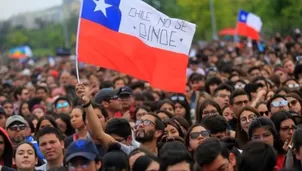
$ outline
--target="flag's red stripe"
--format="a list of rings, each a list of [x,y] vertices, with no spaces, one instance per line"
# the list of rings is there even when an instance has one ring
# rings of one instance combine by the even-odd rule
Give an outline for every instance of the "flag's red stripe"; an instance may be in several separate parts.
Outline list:
[[[119,71],[150,82],[152,86],[168,91],[179,92],[184,92],[186,85],[186,70],[188,62],[188,58],[186,55],[172,52],[150,47],[137,38],[110,30],[100,25],[85,19],[80,19],[80,30],[78,40],[78,55],[79,61]]]
[[[255,40],[259,40],[260,39],[259,34],[256,30],[250,27],[246,24],[241,22],[237,22],[237,25],[236,30],[238,35],[245,36]]]

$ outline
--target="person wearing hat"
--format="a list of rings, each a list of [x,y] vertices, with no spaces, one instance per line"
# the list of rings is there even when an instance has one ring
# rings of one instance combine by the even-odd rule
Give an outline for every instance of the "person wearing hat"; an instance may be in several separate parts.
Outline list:
[[[120,87],[119,96],[119,97],[121,101],[122,108],[122,112],[124,115],[125,117],[125,113],[127,115],[129,115],[127,119],[129,119],[133,117],[135,108],[134,105],[134,101],[133,92],[131,88],[126,86],[121,88]]]
[[[121,114],[122,106],[119,98],[119,94],[120,90],[114,90],[110,88],[102,88],[95,96],[94,101],[96,104],[100,104],[104,106],[105,109],[108,113],[109,119],[111,119],[117,117],[122,117],[122,112]]]
[[[69,145],[65,157],[66,158],[65,162],[68,166],[69,171],[70,170],[76,170],[80,167],[82,171],[95,171],[99,170],[101,166],[101,162],[95,144],[90,140],[84,139],[80,139],[76,141]]]
[[[11,139],[13,146],[15,146],[21,142],[26,138],[28,130],[29,129],[27,121],[21,116],[19,115],[14,115],[7,118],[5,126],[5,130],[6,129],[10,139]]]

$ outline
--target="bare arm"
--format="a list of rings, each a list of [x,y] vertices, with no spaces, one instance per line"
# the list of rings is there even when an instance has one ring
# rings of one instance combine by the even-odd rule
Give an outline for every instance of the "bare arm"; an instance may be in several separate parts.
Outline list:
[[[89,106],[84,109],[86,113],[86,118],[92,130],[91,130],[93,135],[95,136],[96,140],[100,142],[106,149],[108,148],[109,144],[117,142],[111,136],[105,133],[100,122],[99,123],[99,119],[95,113],[93,108],[91,104]],[[79,83],[76,87],[76,91],[78,96],[82,101],[83,104],[87,104],[90,102],[90,98],[87,97],[87,93],[88,94],[85,90],[85,89],[84,85],[80,84]]]

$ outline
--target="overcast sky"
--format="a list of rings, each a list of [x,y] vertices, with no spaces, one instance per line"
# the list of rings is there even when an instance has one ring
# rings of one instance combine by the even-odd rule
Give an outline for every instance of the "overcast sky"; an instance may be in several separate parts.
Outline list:
[[[62,0],[0,0],[0,20],[8,19],[11,16],[20,13],[24,12],[40,10],[54,6],[59,5],[62,3]]]

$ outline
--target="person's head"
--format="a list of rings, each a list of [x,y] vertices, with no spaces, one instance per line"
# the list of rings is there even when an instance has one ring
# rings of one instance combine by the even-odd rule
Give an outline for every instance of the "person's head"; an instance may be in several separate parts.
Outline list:
[[[284,87],[286,87],[291,90],[299,90],[300,86],[299,83],[296,79],[290,78],[292,79],[287,79],[283,84]]]
[[[69,114],[70,113],[72,109],[72,105],[70,101],[67,97],[59,97],[54,101],[53,105],[54,103],[54,109],[55,113],[65,113]]]
[[[165,125],[157,115],[149,113],[149,114],[146,115],[142,117],[140,121],[136,123],[136,127],[135,138],[138,142],[144,143],[148,143],[152,142],[155,143],[163,136],[165,128]]]
[[[293,136],[292,143],[293,141],[293,147],[295,154],[295,155],[298,160],[302,160],[302,128],[298,128],[295,132]]]
[[[194,161],[188,152],[182,151],[169,151],[165,153],[160,157],[161,161],[160,170],[163,171],[173,171],[177,170],[186,171],[192,171],[193,169]]]
[[[63,136],[61,133],[59,129],[52,127],[44,127],[46,128],[42,129],[38,132],[36,137],[38,142],[39,148],[42,154],[45,158],[46,160],[51,162],[61,160],[63,161],[64,156],[63,152],[64,148],[64,141]]]
[[[194,73],[190,75],[189,79],[189,83],[192,88],[194,91],[200,89],[198,88],[204,87],[204,85],[205,77],[203,75],[196,73]]]
[[[3,108],[1,106],[0,109],[0,126],[1,128],[5,128],[6,121],[7,117],[5,112]]]
[[[137,159],[134,163],[132,167],[132,171],[143,171],[158,170],[160,169],[160,165],[158,160],[155,157],[151,156],[144,155],[137,158]]]
[[[44,100],[47,100],[48,96],[48,92],[49,94],[47,87],[42,86],[38,86],[36,89],[36,96],[39,97]]]
[[[229,105],[229,99],[231,94],[233,90],[234,89],[230,86],[226,84],[222,84],[220,85],[215,89],[214,94],[214,99],[220,106],[222,108]]]
[[[213,137],[219,139],[219,140],[224,138],[224,137],[228,136],[227,133],[228,125],[227,121],[223,116],[219,115],[213,115],[205,117],[202,121],[202,125],[204,125],[206,129],[210,132],[211,137]]]
[[[272,115],[276,112],[281,111],[279,110],[283,110],[288,111],[289,109],[288,102],[286,98],[287,97],[285,97],[281,95],[276,95],[274,96],[270,99],[268,100],[267,105],[268,110],[270,111]]]
[[[36,106],[35,104],[31,110],[33,115],[37,117],[39,119],[43,117],[46,113],[46,110],[44,106],[39,104],[36,104]]]
[[[104,171],[111,170],[125,171],[129,171],[130,169],[128,160],[128,156],[124,152],[120,150],[120,145],[116,143],[112,144],[111,144],[108,149],[106,154],[103,156],[102,161],[102,168]]]
[[[205,116],[216,115],[221,115],[221,109],[219,105],[219,104],[212,100],[208,99],[206,99],[200,106],[199,110],[198,111],[197,113],[196,111],[196,121],[197,123],[201,122],[202,118],[207,117]]]
[[[5,112],[8,117],[14,115],[13,104],[11,101],[7,100],[3,101],[1,105],[3,108]]]
[[[257,93],[261,90],[262,90],[264,86],[262,84],[258,83],[250,83],[246,85],[244,89],[245,91],[246,92],[247,92],[252,99],[253,100],[255,100],[257,96]]]
[[[185,138],[185,142],[188,149],[192,154],[194,153],[198,146],[199,145],[206,139],[210,137],[210,133],[205,127],[200,124],[195,124],[189,128],[187,134]]]
[[[261,76],[260,68],[258,67],[253,67],[249,69],[248,72],[249,76],[251,79],[251,80],[259,76]]]
[[[170,98],[174,105],[175,111],[175,115],[178,116],[184,117],[191,126],[192,123],[190,110],[190,106],[185,96],[186,95],[180,94],[175,94],[170,97]]]
[[[126,145],[131,145],[132,141],[132,136],[131,127],[129,123],[126,119],[118,118],[113,118],[108,122],[104,131],[112,137],[118,142],[122,143]]]
[[[45,115],[45,116],[39,119],[36,127],[36,133],[40,130],[41,130],[47,127],[51,127],[58,128],[57,123],[56,123],[54,118],[50,115]]]
[[[20,105],[19,110],[19,115],[23,116],[23,117],[31,115],[31,111],[30,111],[28,102],[24,101],[26,102],[22,102]]]
[[[237,167],[236,167],[238,171],[273,171],[277,161],[277,155],[273,147],[265,143],[255,141],[257,142],[252,142],[248,143],[246,147],[244,148],[242,153],[239,158],[237,163]]]
[[[246,106],[240,110],[238,114],[238,129],[236,130],[242,130],[246,133],[248,132],[249,124],[254,120],[259,117],[260,117],[260,115],[258,111],[254,108],[249,106]]]
[[[132,89],[126,86],[127,87],[121,87],[120,89],[119,96],[121,103],[123,109],[125,110],[129,110],[130,108],[134,103],[134,101]]]
[[[234,89],[236,90],[240,90],[244,89],[244,88],[246,85],[247,84],[246,81],[242,80],[237,80],[234,84]]]
[[[105,110],[103,106],[93,103],[92,104],[92,105],[94,112],[98,117],[99,119],[99,121],[101,124],[104,131],[106,126],[108,119],[109,121],[109,116],[107,111]],[[89,133],[93,138],[94,136],[94,135],[92,131],[90,130],[92,130],[89,123],[88,122],[85,115],[85,117],[83,117],[83,120],[86,126],[86,128]]]
[[[69,170],[71,171],[75,170],[88,171],[96,171],[100,169],[101,165],[101,164],[98,152],[96,147],[94,143],[90,140],[83,139],[79,139],[71,143],[67,149],[65,157],[65,162],[67,165]],[[115,160],[115,162],[120,162],[117,160]]]
[[[183,133],[186,135],[188,129],[191,125],[187,122],[187,120],[180,116],[176,116],[172,118],[177,124],[178,122],[178,124],[180,127]]]
[[[274,146],[274,140],[275,140],[277,136],[277,132],[273,122],[270,119],[262,117],[258,117],[260,118],[257,118],[251,122],[249,127],[248,130],[248,136],[249,140],[256,141],[261,141],[272,146]]]
[[[199,145],[195,153],[195,158],[197,162],[197,163],[203,171],[223,170],[228,171],[233,171],[236,169],[234,169],[236,165],[236,159],[235,155],[231,152],[229,150],[223,142],[219,142],[219,140],[213,138],[209,138]]]
[[[236,118],[238,118],[238,113],[243,107],[248,106],[251,100],[251,97],[243,90],[237,90],[233,91],[230,97],[230,103],[232,107],[232,110],[234,114],[235,119]]]
[[[150,108],[149,107],[144,105],[141,105],[137,107],[136,108],[134,112],[134,121],[140,120],[141,118],[150,112],[151,112]]]
[[[67,86],[71,84],[72,78],[71,74],[67,71],[62,71],[60,74],[59,78],[59,82],[61,87]]]
[[[212,77],[208,79],[207,79],[205,83],[205,91],[211,95],[213,95],[215,90],[222,82],[220,78],[216,77]]]
[[[71,124],[74,129],[83,129],[85,126],[85,122],[84,124],[83,117],[87,116],[86,115],[86,114],[84,110],[81,106],[77,106],[73,108],[70,115],[71,119]]]
[[[156,115],[163,121],[169,119],[171,119],[173,116],[173,114],[165,110],[158,110],[160,111],[156,111]]]
[[[288,58],[286,59],[284,59],[283,62],[284,68],[286,72],[290,75],[292,75],[294,73],[295,65],[293,61],[294,60],[292,60]]]
[[[300,96],[294,93],[289,93],[291,94],[287,94],[286,97],[287,100],[289,104],[289,109],[296,112],[297,113],[301,115],[302,111],[302,100]]]
[[[119,93],[119,89],[114,90],[110,88],[103,88],[95,95],[94,102],[99,105],[102,104],[107,111],[114,112],[112,113],[118,112],[122,110],[122,106],[118,95]]]
[[[159,145],[159,150],[158,157],[161,158],[166,152],[173,151],[183,151],[188,152],[187,147],[186,147],[184,139],[178,136],[174,137],[163,137],[160,144]]]
[[[181,128],[180,129],[180,125],[172,119],[167,119],[169,120],[165,120],[164,122],[166,126],[165,129],[164,136],[167,137],[178,137],[176,136],[184,137],[184,134]]]
[[[35,167],[38,162],[38,158],[36,150],[32,144],[28,142],[22,142],[16,146],[13,157],[13,162],[18,170],[34,170]]]
[[[31,135],[34,136],[36,131],[36,128],[38,120],[37,117],[33,116],[35,115],[29,115],[31,116],[27,116],[24,118],[27,122],[30,130],[29,130]]]
[[[29,129],[27,122],[22,116],[18,115],[14,115],[7,118],[6,122],[5,127],[10,138],[13,143],[13,144],[17,144],[21,142],[26,139],[28,129]]]
[[[126,83],[125,79],[121,77],[118,77],[114,79],[113,82],[114,89],[120,89],[120,88],[125,86],[126,84]]]
[[[286,140],[287,141],[289,142],[291,139],[295,129],[296,129],[296,125],[294,117],[288,112],[286,111],[280,111],[273,114],[270,119],[271,119],[274,124],[276,129],[278,133],[278,139],[281,144],[284,144]]]
[[[68,114],[62,113],[60,114],[56,117],[55,122],[57,123],[58,127],[63,134],[67,136],[69,136],[75,133],[75,131],[72,126],[71,122],[71,118]]]
[[[262,101],[261,101],[257,103],[255,107],[259,113],[261,117],[262,116],[265,117],[270,118],[271,114],[268,109],[266,104],[267,104],[266,102]]]
[[[174,103],[173,105],[172,101],[168,100],[162,100],[158,101],[158,109],[163,111],[167,111],[173,114],[173,116],[175,112]]]
[[[222,114],[225,118],[228,122],[229,121],[233,119],[233,114],[234,116],[232,109],[231,110],[231,106],[228,105],[228,106],[223,107],[222,110]]]
[[[28,101],[30,97],[29,96],[29,92],[27,88],[25,87],[18,87],[15,91],[14,96],[17,101]]]
[[[274,72],[279,78],[281,83],[283,83],[287,80],[288,76],[285,70],[281,67],[277,67]]]

